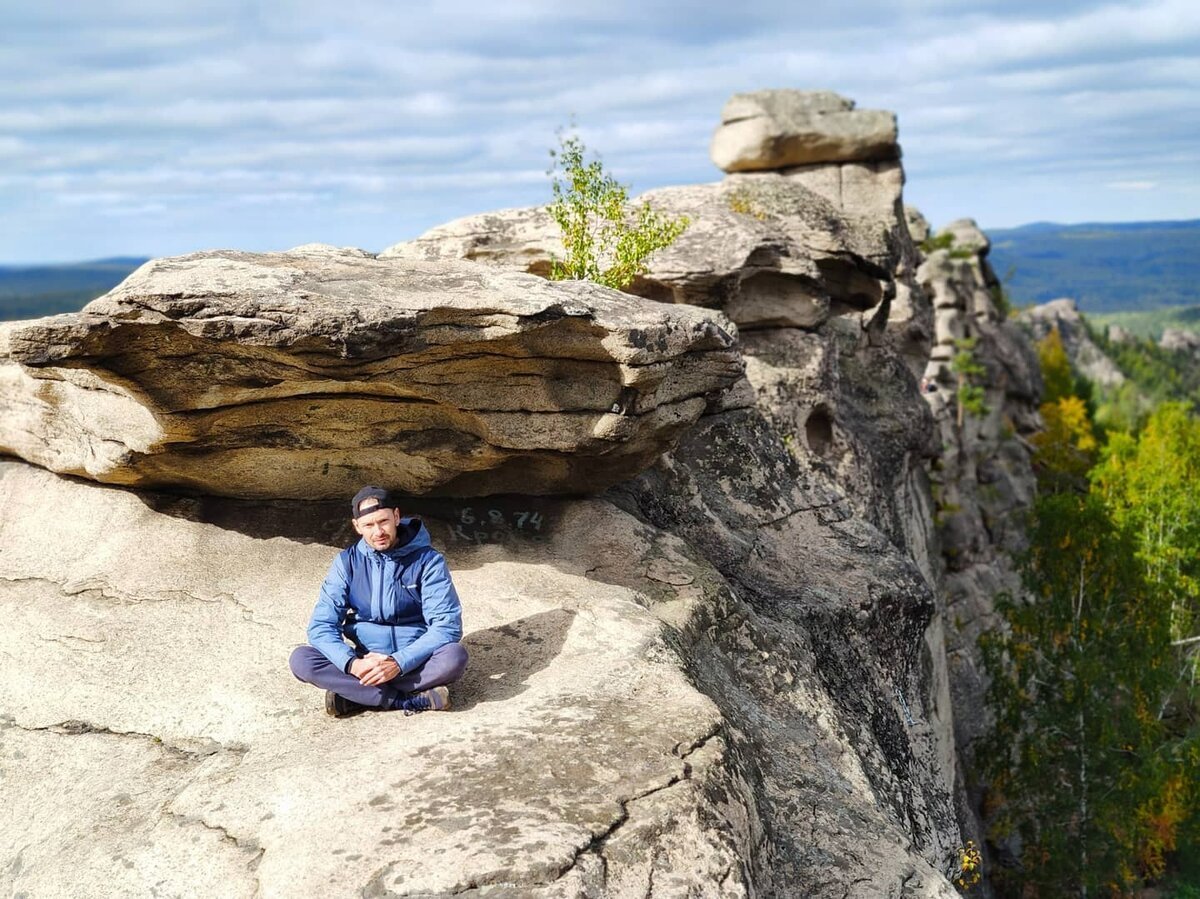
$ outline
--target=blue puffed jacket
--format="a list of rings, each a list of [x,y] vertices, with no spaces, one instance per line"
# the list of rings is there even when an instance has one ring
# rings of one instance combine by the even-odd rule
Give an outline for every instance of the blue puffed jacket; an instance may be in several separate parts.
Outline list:
[[[307,631],[309,643],[343,671],[358,654],[370,651],[391,655],[405,674],[424,663],[437,647],[462,640],[461,605],[443,556],[431,546],[429,534],[419,519],[406,518],[399,523],[396,547],[382,552],[373,549],[362,539],[336,556],[323,583]]]

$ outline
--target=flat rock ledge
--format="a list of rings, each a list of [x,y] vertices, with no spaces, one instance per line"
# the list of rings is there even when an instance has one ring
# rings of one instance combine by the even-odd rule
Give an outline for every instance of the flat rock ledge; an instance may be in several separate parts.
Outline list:
[[[656,611],[680,621],[712,614],[714,572],[682,555],[683,546],[599,500],[542,500],[541,538],[476,547],[430,521],[461,591],[470,668],[453,690],[451,712],[414,715],[368,713],[336,722],[323,714],[321,693],[291,677],[286,659],[303,632],[319,583],[342,541],[304,542],[277,535],[319,505],[344,522],[342,504],[222,501],[236,507],[253,507],[264,530],[244,532],[202,520],[213,501],[134,491],[62,478],[20,462],[0,460],[0,607],[9,625],[0,637],[0,798],[0,895],[55,898],[160,896],[205,899],[310,899],[314,897],[636,899],[650,895],[747,899],[748,799],[732,779],[724,723],[714,704],[688,683]],[[632,588],[593,579],[580,551],[599,535],[637,578]],[[71,659],[69,675],[45,675],[47,652]]]
[[[743,371],[734,327],[720,312],[652,302],[583,282],[552,283],[529,275],[492,271],[463,262],[377,259],[362,251],[310,246],[277,255],[218,251],[152,261],[79,313],[0,325],[0,450],[57,472],[109,483],[251,498],[342,498],[368,479],[414,494],[588,493],[624,480],[653,462]]]
[[[764,90],[734,95],[723,108],[721,122],[714,135],[710,150],[713,162],[725,172],[765,171],[819,163],[863,162],[899,159],[896,116],[888,111],[855,109],[854,101],[829,91]]]

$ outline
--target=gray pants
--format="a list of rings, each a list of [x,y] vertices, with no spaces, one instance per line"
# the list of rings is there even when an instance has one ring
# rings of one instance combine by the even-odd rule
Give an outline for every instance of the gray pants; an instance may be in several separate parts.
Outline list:
[[[292,652],[289,663],[292,672],[299,680],[336,693],[360,705],[384,709],[392,709],[411,694],[436,686],[450,684],[460,679],[467,666],[468,654],[460,642],[440,646],[424,664],[379,686],[365,686],[355,677],[340,670],[314,647],[307,645],[298,647]]]

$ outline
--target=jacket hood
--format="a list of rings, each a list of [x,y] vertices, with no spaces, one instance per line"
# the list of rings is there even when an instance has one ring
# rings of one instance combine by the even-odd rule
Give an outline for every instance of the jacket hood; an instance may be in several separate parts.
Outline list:
[[[395,558],[400,558],[417,552],[431,545],[431,538],[422,521],[418,518],[402,518],[397,533],[397,543],[390,549],[380,552],[371,547],[364,538],[360,538],[357,545],[357,549],[364,554],[386,555]]]

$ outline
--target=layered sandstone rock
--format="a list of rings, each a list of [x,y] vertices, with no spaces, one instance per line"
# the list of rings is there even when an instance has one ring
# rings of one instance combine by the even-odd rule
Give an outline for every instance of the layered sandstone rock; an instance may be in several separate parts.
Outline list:
[[[744,331],[779,328],[817,329],[830,317],[887,328],[913,375],[921,373],[927,360],[933,331],[931,309],[915,283],[916,255],[905,221],[902,200],[903,173],[897,163],[866,164],[839,162],[772,172],[732,175],[718,184],[659,189],[638,197],[668,216],[686,215],[691,223],[675,244],[649,257],[649,270],[626,289],[649,299],[719,308]],[[389,247],[379,257],[419,261],[465,259],[507,270],[548,275],[553,257],[562,252],[557,227],[544,208],[524,208],[467,217],[433,229],[415,239]]]
[[[552,284],[538,278],[490,272],[460,263],[379,261],[361,252],[310,247],[284,254],[206,253],[151,262],[81,313],[4,325],[0,332],[0,449],[56,471],[110,483],[181,488],[202,493],[251,497],[335,497],[351,493],[362,480],[384,482],[410,493],[580,492],[601,489],[650,464],[742,372],[732,327],[721,316],[686,307],[648,306],[618,292],[585,283]]]
[[[898,160],[900,154],[894,113],[873,110],[857,110],[853,101],[828,91],[765,90],[733,96],[722,109],[721,124],[714,135],[710,153],[717,166],[727,172],[771,170],[816,163],[854,161]]]
[[[564,253],[559,228],[544,206],[507,209],[467,216],[432,228],[415,239],[390,246],[379,254],[379,259],[398,259],[418,261],[430,261],[446,259],[464,259],[508,270],[526,272],[549,278],[553,260]]]

